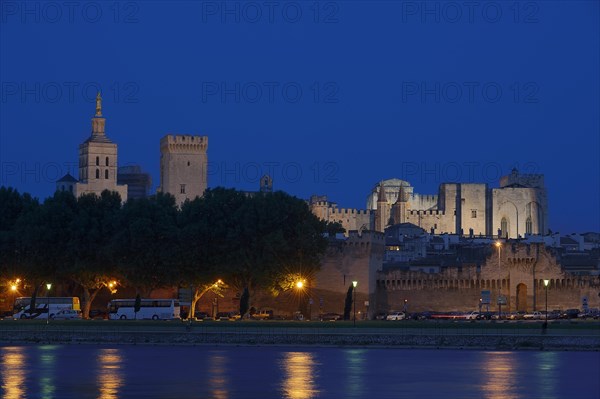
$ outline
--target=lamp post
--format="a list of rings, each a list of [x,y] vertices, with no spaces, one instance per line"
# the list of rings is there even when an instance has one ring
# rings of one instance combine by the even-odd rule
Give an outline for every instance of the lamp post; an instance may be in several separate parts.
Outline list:
[[[544,329],[547,328],[548,314],[548,287],[549,281],[548,279],[544,279],[545,293],[545,316]]]
[[[356,288],[358,283],[356,280],[352,282],[353,288],[353,297],[354,315],[353,319],[354,325],[355,328],[356,324]]]
[[[52,286],[51,282],[46,284],[47,290],[47,323],[45,324],[49,324],[50,311],[49,302],[49,292]]]
[[[498,266],[500,269],[500,259],[501,249],[502,245],[500,241],[497,241],[496,240],[495,245],[498,249]]]
[[[302,292],[304,288],[304,284],[305,280],[299,280],[295,283],[296,289],[297,287],[300,300],[299,298],[298,313],[298,317],[297,315],[298,320],[303,320],[304,316],[302,312],[303,306],[302,307],[303,302],[302,300],[304,296],[303,297]]]

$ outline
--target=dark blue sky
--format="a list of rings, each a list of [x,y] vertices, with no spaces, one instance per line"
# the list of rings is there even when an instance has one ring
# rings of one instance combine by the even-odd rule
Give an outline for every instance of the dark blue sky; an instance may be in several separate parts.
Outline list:
[[[139,164],[152,175],[154,188],[159,184],[159,139],[168,133],[209,135],[209,185],[252,190],[258,186],[257,175],[271,171],[275,187],[306,199],[312,194],[325,194],[342,207],[364,208],[368,192],[379,180],[395,177],[410,181],[416,192],[434,194],[442,181],[484,182],[495,188],[500,177],[516,166],[523,172],[544,174],[548,190],[551,229],[565,233],[600,230],[600,156],[599,5],[598,1],[476,2],[351,1],[331,2],[227,2],[198,1],[74,2],[0,2],[0,184],[13,186],[43,198],[53,193],[55,178],[77,165],[77,146],[89,135],[96,87],[102,88],[108,136],[119,144],[119,165]]]

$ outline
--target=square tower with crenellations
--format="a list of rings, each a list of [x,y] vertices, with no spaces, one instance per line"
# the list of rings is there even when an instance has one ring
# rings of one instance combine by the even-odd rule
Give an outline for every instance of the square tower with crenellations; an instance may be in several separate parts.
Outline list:
[[[180,205],[188,199],[193,200],[194,198],[202,196],[207,187],[207,158],[208,136],[181,135],[166,135],[161,139],[160,144],[161,157],[160,164],[160,184],[159,191],[172,194]]]

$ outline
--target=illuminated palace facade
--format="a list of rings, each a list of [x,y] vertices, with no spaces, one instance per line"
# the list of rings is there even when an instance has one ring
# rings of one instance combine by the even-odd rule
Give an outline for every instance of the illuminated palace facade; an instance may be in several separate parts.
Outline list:
[[[445,183],[441,184],[437,195],[425,195],[414,192],[414,188],[406,181],[398,179],[383,180],[373,188],[368,196],[365,210],[338,208],[336,203],[329,202],[325,196],[311,198],[310,206],[314,214],[324,220],[341,223],[347,231],[373,230],[383,232],[388,227],[396,224],[411,223],[433,234],[448,234],[498,236],[504,238],[516,238],[528,235],[545,235],[548,231],[548,214],[547,197],[543,175],[531,174],[522,175],[514,168],[510,174],[501,178],[499,188],[488,188],[487,184],[479,183]]]

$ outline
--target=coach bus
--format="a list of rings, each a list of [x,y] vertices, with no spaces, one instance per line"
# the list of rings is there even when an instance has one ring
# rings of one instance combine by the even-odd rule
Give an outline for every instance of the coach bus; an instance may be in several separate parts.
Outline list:
[[[34,309],[30,309],[31,301],[31,297],[19,297],[15,299],[13,310],[13,318],[18,319],[39,319],[52,318],[58,311],[67,309],[70,310],[81,310],[80,305],[80,301],[78,297],[37,297],[36,300]]]
[[[179,300],[173,299],[141,299],[140,304],[140,308],[136,315],[135,308],[135,299],[116,299],[110,301],[108,307],[109,320],[123,320],[144,319],[161,320],[180,319],[180,305]]]

